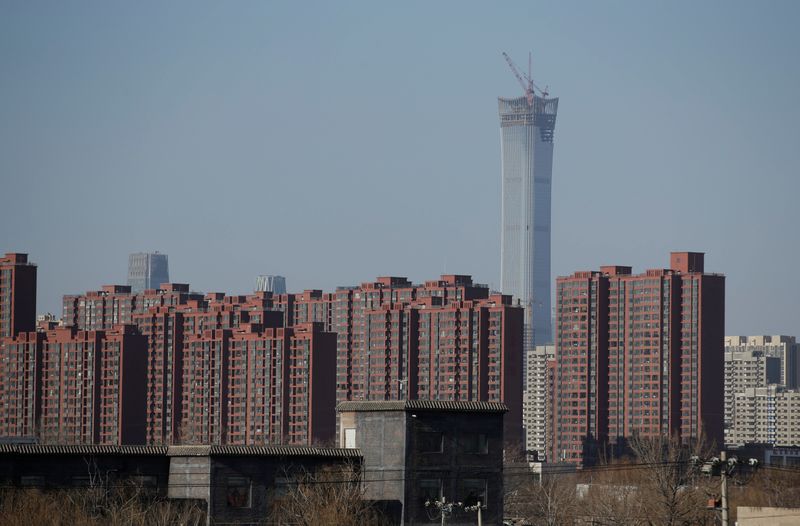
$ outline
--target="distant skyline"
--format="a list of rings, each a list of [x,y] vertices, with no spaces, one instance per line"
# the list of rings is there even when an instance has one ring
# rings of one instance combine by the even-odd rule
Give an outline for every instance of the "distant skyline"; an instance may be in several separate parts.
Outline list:
[[[356,284],[383,275],[403,275],[418,283],[445,273],[462,273],[500,289],[500,157],[496,98],[522,95],[500,52],[521,58],[533,50],[533,77],[560,100],[555,142],[552,197],[552,277],[611,264],[632,265],[635,272],[669,265],[663,255],[671,251],[704,251],[707,271],[726,273],[727,334],[799,334],[798,226],[800,186],[800,72],[795,66],[800,50],[798,2],[507,2],[501,6],[466,2],[379,4],[364,2],[189,2],[117,4],[89,2],[4,2],[0,13],[0,252],[27,252],[38,266],[38,311],[61,313],[61,296],[125,282],[128,253],[157,250],[170,255],[170,278],[200,291],[249,292],[256,276],[269,268],[285,276],[292,291]]]

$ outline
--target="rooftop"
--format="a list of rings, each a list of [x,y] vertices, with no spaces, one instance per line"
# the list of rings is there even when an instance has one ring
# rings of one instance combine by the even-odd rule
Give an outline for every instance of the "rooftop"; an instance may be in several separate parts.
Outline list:
[[[503,413],[508,412],[508,408],[504,403],[479,401],[450,401],[428,400],[402,400],[398,401],[348,401],[340,402],[337,406],[337,412],[393,411],[431,411],[476,413],[474,412]]]

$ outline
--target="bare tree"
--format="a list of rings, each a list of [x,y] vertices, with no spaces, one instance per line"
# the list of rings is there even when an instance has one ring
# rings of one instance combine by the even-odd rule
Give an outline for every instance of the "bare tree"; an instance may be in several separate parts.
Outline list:
[[[505,504],[505,514],[514,517],[524,519],[527,523],[540,525],[553,526],[570,525],[574,523],[577,510],[576,491],[576,475],[564,473],[543,476],[541,481],[528,472],[524,478],[518,477],[510,479],[516,481],[511,491],[506,493]]]
[[[273,506],[267,520],[267,524],[287,524],[309,526],[324,524],[334,526],[369,524],[381,524],[385,522],[379,511],[365,500],[357,466],[347,466],[320,470],[316,472],[304,470],[292,476],[286,476],[287,486],[283,495],[278,488],[273,502]]]
[[[205,512],[193,502],[170,501],[145,491],[134,483],[111,488],[108,492],[103,492],[98,488],[86,488],[46,492],[33,489],[9,489],[0,494],[0,524],[7,526],[26,526],[32,524],[43,526],[151,526],[165,526],[169,525],[198,526],[205,523]]]
[[[700,474],[692,461],[692,457],[709,458],[710,450],[701,439],[684,444],[676,437],[643,438],[635,435],[629,443],[643,472],[638,490],[643,504],[642,512],[647,524],[658,526],[683,526],[711,524],[715,521],[714,514],[706,509],[708,497],[713,494],[714,481]]]
[[[642,471],[633,467],[622,463],[610,466],[604,466],[591,475],[588,493],[582,500],[580,505],[583,521],[597,526],[613,525],[618,526],[643,526],[649,524],[645,516],[644,504],[640,494],[640,488],[642,484]]]

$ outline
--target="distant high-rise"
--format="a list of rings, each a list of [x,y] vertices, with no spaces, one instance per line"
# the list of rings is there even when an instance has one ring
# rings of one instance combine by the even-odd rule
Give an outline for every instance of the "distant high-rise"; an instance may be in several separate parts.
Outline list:
[[[799,407],[800,395],[783,396],[797,386],[798,345],[795,337],[782,335],[757,335],[753,336],[725,336],[725,444],[735,445],[757,440],[776,444],[775,425],[775,407],[779,400],[792,401],[792,415]],[[782,445],[793,444],[783,442]],[[782,416],[788,418],[788,413]],[[755,414],[759,420],[757,424]]]
[[[527,362],[525,383],[526,387],[523,393],[523,424],[525,429],[526,449],[528,453],[535,452],[538,460],[543,461],[551,455],[547,450],[547,445],[552,443],[552,415],[553,373],[555,369],[555,346],[551,345],[536,346],[534,350],[527,353],[525,358]]]
[[[547,91],[540,91],[541,96],[534,94],[534,85],[529,73],[524,80],[506,54],[505,56],[525,91],[525,96],[510,99],[498,98],[501,133],[502,211],[501,252],[501,288],[503,294],[511,295],[525,307],[525,352],[532,350],[534,345],[552,343],[551,310],[551,189],[554,130],[558,104],[558,98],[548,98]]]
[[[156,253],[134,253],[129,256],[128,283],[134,293],[141,292],[148,289],[156,289],[165,283],[169,283],[168,258],[166,254]]]
[[[255,292],[271,292],[275,295],[286,293],[286,281],[285,277],[278,275],[259,275],[256,280],[256,285]]]
[[[23,332],[35,330],[36,320],[36,292],[37,266],[29,262],[27,254],[17,253],[8,253],[0,258],[0,337],[11,337]]]

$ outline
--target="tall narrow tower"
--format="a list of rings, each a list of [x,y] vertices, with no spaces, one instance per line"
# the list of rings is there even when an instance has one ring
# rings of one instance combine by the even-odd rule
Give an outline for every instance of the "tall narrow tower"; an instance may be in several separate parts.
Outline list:
[[[547,91],[536,88],[530,75],[520,74],[511,59],[504,53],[506,60],[525,91],[523,96],[516,98],[498,98],[501,131],[502,211],[501,256],[501,286],[503,294],[510,294],[525,307],[525,351],[531,351],[535,345],[552,343],[551,306],[551,194],[553,139],[558,103],[558,98],[549,98]]]

